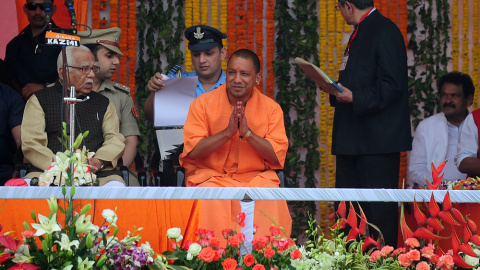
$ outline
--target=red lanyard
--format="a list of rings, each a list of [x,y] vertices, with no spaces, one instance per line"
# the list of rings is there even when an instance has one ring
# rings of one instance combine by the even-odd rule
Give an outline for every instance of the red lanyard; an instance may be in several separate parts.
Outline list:
[[[355,38],[357,34],[360,23],[371,13],[374,8],[372,8],[369,12],[365,13],[360,19],[359,22],[356,27],[355,30],[350,39],[347,46],[346,55],[348,55],[350,49],[351,43]]]

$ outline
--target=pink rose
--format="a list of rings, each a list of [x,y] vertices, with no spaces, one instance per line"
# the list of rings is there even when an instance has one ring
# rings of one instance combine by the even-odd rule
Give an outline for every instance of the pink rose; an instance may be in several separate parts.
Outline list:
[[[227,238],[229,237],[231,232],[232,232],[232,229],[224,229],[223,231],[222,229],[222,234],[225,239],[229,239]]]
[[[286,251],[284,250],[288,249],[289,245],[289,241],[287,239],[283,238],[278,242],[278,245],[279,251]]]
[[[205,238],[206,236],[206,230],[202,228],[197,228],[195,232],[195,233],[197,236],[197,237],[201,238]]]
[[[218,248],[220,244],[220,240],[219,239],[215,237],[211,237],[209,240],[209,246],[215,249],[217,249]]]
[[[426,258],[430,259],[434,254],[434,250],[432,245],[430,243],[429,245],[422,248],[421,251],[421,255]]]
[[[280,228],[275,226],[271,226],[270,228],[270,232],[272,236],[277,237],[278,237],[281,233],[282,232]]]
[[[374,251],[372,254],[371,252],[369,260],[370,262],[374,262],[376,261],[380,258],[381,254],[382,253],[378,250]]]
[[[246,216],[247,215],[243,212],[242,212],[238,215],[238,219],[237,219],[239,226],[243,228],[245,225],[245,221],[244,223]]]

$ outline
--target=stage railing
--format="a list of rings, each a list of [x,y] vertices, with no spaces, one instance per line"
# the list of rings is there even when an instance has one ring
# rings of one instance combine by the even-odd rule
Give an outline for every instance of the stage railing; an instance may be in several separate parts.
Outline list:
[[[78,199],[167,199],[176,199],[180,200],[189,199],[241,200],[247,199],[258,200],[316,201],[361,201],[384,202],[403,202],[422,201],[428,201],[433,191],[436,202],[442,202],[447,190],[384,189],[346,189],[324,188],[264,188],[198,187],[138,187],[116,188],[90,187],[77,187],[74,197]],[[0,198],[7,199],[36,199],[49,198],[53,195],[57,198],[63,198],[62,188],[58,187],[0,187]],[[480,203],[480,190],[449,190],[451,201],[455,203]],[[71,189],[67,188],[67,197]]]

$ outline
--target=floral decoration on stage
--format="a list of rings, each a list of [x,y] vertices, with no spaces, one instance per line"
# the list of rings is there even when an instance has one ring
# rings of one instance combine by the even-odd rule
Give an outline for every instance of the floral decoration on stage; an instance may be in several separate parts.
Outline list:
[[[43,269],[81,270],[94,269],[110,270],[125,269],[153,269],[157,270],[170,269],[165,263],[164,258],[156,254],[147,242],[141,244],[140,228],[128,233],[124,239],[117,239],[118,229],[116,223],[118,218],[114,210],[106,209],[101,212],[104,220],[100,227],[91,222],[91,216],[87,214],[91,207],[90,203],[80,209],[80,205],[74,205],[73,196],[75,192],[75,185],[70,188],[70,199],[65,198],[68,189],[64,186],[62,190],[64,198],[59,205],[56,198],[52,196],[48,201],[50,212],[47,216],[32,211],[33,223],[24,222],[24,230],[21,234],[22,240],[16,239],[12,236],[13,232],[8,232],[0,235],[0,268],[9,270],[18,269],[30,270]]]
[[[32,186],[38,185],[39,186],[52,186],[50,185],[60,186],[64,185],[71,186],[73,185],[78,186],[98,186],[98,181],[95,174],[91,172],[90,167],[88,163],[88,159],[94,156],[95,152],[88,152],[84,145],[80,150],[83,139],[88,136],[89,131],[78,134],[72,146],[73,152],[69,150],[62,152],[56,152],[55,160],[47,170],[38,177],[38,179],[33,178],[31,182]],[[59,139],[65,149],[69,149],[67,143],[69,140],[69,135],[67,135],[67,127],[65,122],[63,122],[63,139]]]
[[[172,228],[167,231],[167,237],[172,240],[172,246],[175,251],[167,251],[162,254],[169,260],[174,260],[174,265],[183,266],[189,269],[215,270],[219,269],[230,270],[264,270],[297,269],[293,266],[302,258],[302,253],[296,245],[293,239],[285,236],[281,228],[273,225],[270,229],[270,235],[256,236],[252,242],[252,253],[240,255],[241,248],[246,249],[245,236],[242,232],[237,233],[235,229],[224,229],[221,236],[225,239],[227,243],[225,247],[220,247],[220,239],[214,235],[214,232],[202,228],[198,228],[195,233],[199,240],[194,242],[188,240],[183,242],[183,245],[178,244],[184,239],[179,228]],[[237,224],[241,227],[245,226],[244,220],[245,218],[245,213],[240,213]],[[254,225],[254,234],[256,231],[256,225]]]

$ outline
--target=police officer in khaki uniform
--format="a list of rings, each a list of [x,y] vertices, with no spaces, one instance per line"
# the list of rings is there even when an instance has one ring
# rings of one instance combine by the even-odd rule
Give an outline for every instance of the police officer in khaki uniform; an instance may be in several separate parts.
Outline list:
[[[125,138],[125,149],[122,160],[124,166],[129,167],[134,161],[137,151],[138,136],[140,136],[139,128],[136,121],[138,114],[132,100],[129,87],[110,80],[114,74],[119,63],[118,54],[123,55],[119,48],[119,41],[121,33],[121,29],[117,27],[94,30],[90,31],[81,31],[77,33],[81,38],[81,44],[89,48],[95,56],[96,64],[100,67],[100,71],[95,74],[95,78],[93,90],[108,98],[114,104],[120,123],[120,132]],[[131,173],[129,178],[130,186],[140,184]]]

